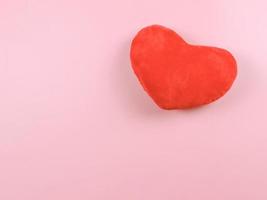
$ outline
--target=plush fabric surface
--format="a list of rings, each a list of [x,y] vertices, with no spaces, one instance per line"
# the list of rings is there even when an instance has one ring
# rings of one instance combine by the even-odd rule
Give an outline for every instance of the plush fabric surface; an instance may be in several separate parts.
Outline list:
[[[226,50],[214,47],[197,46],[188,44],[175,32],[162,26],[154,25],[141,29],[132,41],[130,56],[133,69],[141,84],[145,90],[152,98],[157,105],[164,109],[182,109],[195,107],[210,103],[221,97],[229,90],[235,79],[237,74],[237,66],[234,57]]]

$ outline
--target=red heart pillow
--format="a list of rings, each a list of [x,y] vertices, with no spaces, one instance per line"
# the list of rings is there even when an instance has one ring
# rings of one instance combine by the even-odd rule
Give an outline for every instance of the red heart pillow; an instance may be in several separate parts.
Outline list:
[[[237,69],[236,62],[233,56],[227,51],[219,48],[191,45],[185,42],[178,34],[171,30],[162,26],[154,25],[145,28],[140,31],[132,41],[130,56],[133,69],[135,73],[146,92],[150,95],[157,105],[164,109],[179,109],[190,108],[210,103],[221,97],[229,90],[235,79],[237,74]]]

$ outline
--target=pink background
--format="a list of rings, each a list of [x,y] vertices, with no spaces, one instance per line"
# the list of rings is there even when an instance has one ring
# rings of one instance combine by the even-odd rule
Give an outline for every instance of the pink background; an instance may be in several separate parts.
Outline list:
[[[157,0],[4,0],[0,0],[0,181],[0,200],[142,200],[239,200],[267,200],[267,123],[266,119],[267,85],[267,4],[265,0]],[[228,49],[236,56],[239,66],[239,76],[232,89],[225,97],[213,104],[195,110],[185,111],[164,111],[159,109],[143,91],[132,71],[129,62],[129,48],[131,39],[141,27],[155,23],[165,25],[177,31],[189,42],[223,47]]]

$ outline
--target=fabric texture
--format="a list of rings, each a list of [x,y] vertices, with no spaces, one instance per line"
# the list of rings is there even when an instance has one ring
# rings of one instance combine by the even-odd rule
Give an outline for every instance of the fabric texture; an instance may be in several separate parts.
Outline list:
[[[132,42],[130,55],[131,59],[132,67],[141,84],[145,90],[151,97],[158,106],[164,109],[183,109],[196,107],[213,102],[224,95],[231,87],[237,75],[237,65],[234,57],[226,50],[220,48],[191,45],[187,43],[174,31],[159,25],[153,25],[144,28],[136,35]]]

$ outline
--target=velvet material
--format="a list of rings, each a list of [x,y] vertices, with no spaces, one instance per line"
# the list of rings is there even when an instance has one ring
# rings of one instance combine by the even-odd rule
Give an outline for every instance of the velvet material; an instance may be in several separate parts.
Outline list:
[[[228,51],[214,47],[197,46],[186,43],[178,34],[171,30],[162,26],[154,25],[145,28],[140,31],[132,41],[130,56],[133,69],[145,91],[150,95],[157,105],[164,109],[182,109],[195,107],[210,103],[223,96],[230,88],[237,75],[237,68],[235,59]]]

